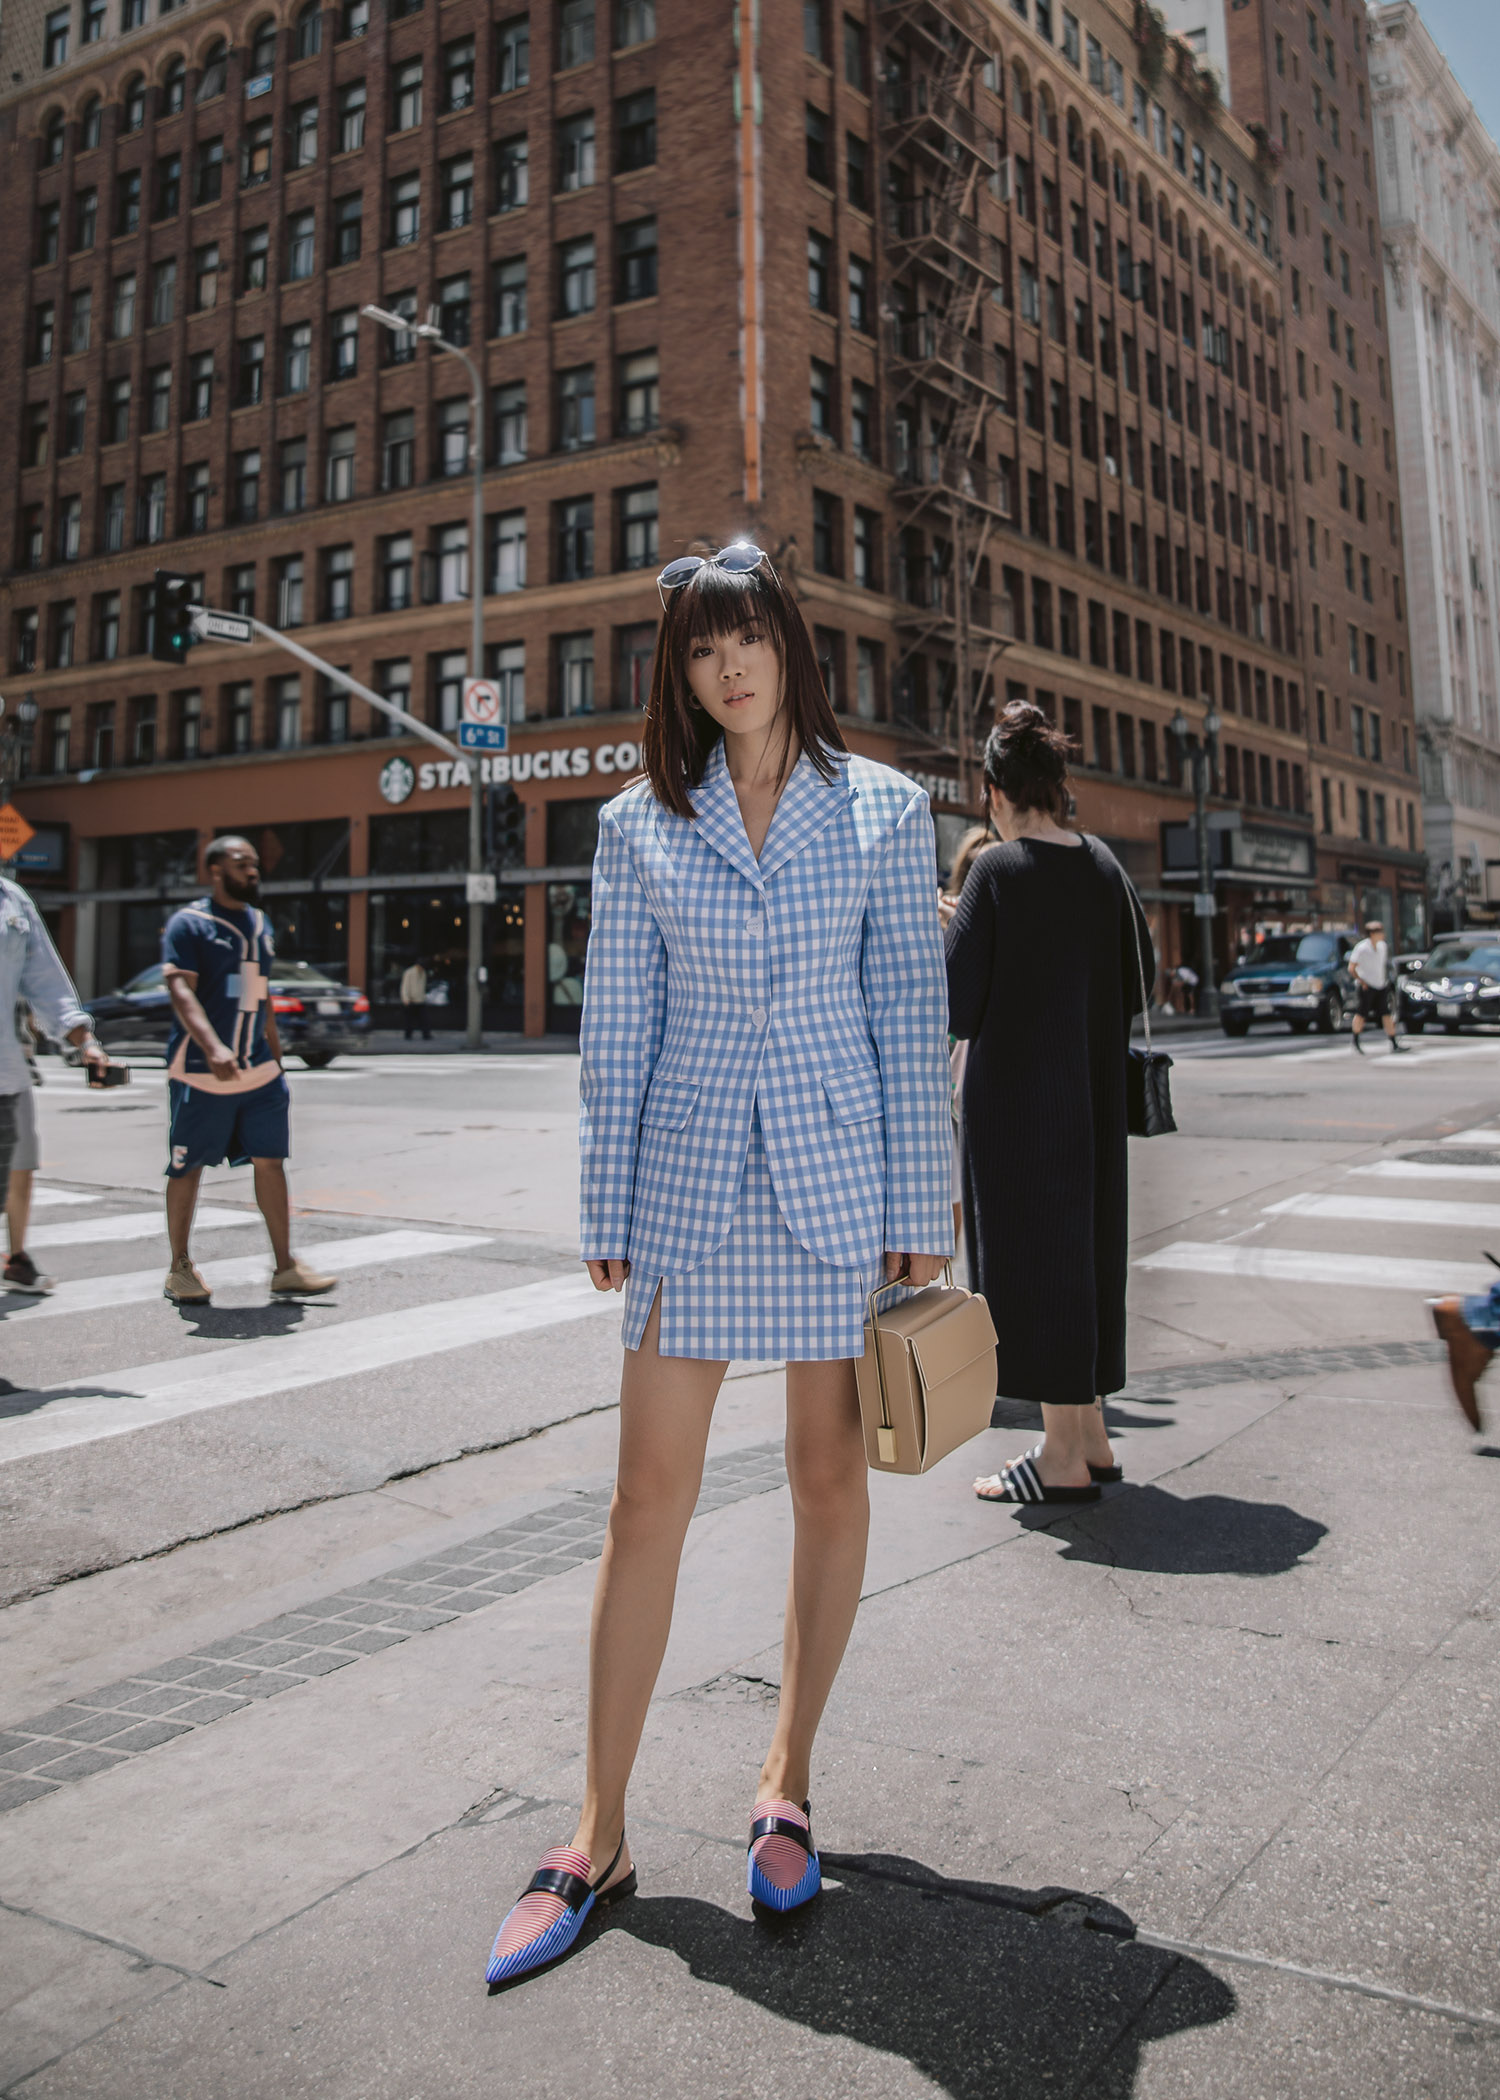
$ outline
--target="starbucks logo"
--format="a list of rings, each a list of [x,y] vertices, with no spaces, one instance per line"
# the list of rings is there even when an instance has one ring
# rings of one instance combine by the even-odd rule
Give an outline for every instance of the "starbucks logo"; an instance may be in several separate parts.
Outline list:
[[[379,789],[384,799],[391,804],[403,804],[414,791],[416,780],[414,769],[408,760],[400,756],[394,756],[382,768],[379,778]]]

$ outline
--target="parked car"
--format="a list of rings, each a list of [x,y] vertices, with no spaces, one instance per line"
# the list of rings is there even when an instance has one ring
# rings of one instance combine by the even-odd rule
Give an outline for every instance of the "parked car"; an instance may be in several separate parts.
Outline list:
[[[1243,1037],[1255,1020],[1284,1020],[1295,1033],[1305,1033],[1316,1026],[1322,1033],[1343,1030],[1357,1008],[1357,993],[1347,962],[1357,938],[1351,933],[1323,931],[1266,937],[1228,972],[1220,984],[1220,1019],[1224,1034]]]
[[[307,1067],[324,1068],[340,1053],[353,1050],[370,1026],[370,1005],[364,993],[340,983],[308,962],[277,958],[270,984],[271,1002],[283,1048],[298,1055]],[[90,1002],[95,1031],[100,1041],[108,1047],[148,1054],[154,1051],[164,1055],[171,1024],[171,1007],[160,962],[143,971],[118,990]]]
[[[1430,1022],[1456,1035],[1465,1024],[1500,1023],[1500,934],[1487,932],[1441,938],[1414,967],[1402,967],[1397,975],[1400,1019],[1408,1033],[1421,1033]]]

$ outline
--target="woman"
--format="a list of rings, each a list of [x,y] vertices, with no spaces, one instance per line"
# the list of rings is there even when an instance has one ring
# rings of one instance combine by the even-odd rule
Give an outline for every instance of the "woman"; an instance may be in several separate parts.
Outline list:
[[[504,1983],[568,1951],[591,1907],[636,1885],[624,1833],[625,1791],[669,1631],[680,1551],[696,1500],[712,1410],[729,1358],[787,1360],[787,1467],[795,1525],[778,1724],[755,1791],[748,1874],[750,1894],[779,1911],[797,1907],[820,1887],[807,1798],[813,1739],[855,1618],[869,1515],[854,1371],[869,1289],[905,1268],[916,1286],[934,1280],[950,1245],[946,1022],[933,829],[925,795],[907,778],[845,750],[798,609],[760,550],[739,542],[709,562],[692,556],[668,564],[639,780],[601,811],[582,1031],[582,1251],[597,1289],[625,1291],[619,1469],[593,1607],[586,1797],[571,1843],[550,1851],[497,1937],[487,1976]]]
[[[1067,743],[1035,706],[1007,707],[987,742],[983,768],[988,809],[1001,843],[977,857],[947,931],[950,1030],[969,1042],[963,1105],[969,1171],[966,1216],[971,1257],[998,1331],[998,1392],[1042,1404],[1044,1441],[974,1486],[983,1498],[1015,1502],[1076,1502],[1098,1499],[1101,1481],[1118,1479],[1099,1397],[1123,1387],[1127,1248],[1126,1058],[1131,1019],[1141,1005],[1137,936],[1148,982],[1155,964],[1148,930],[1119,864],[1101,843],[1068,828]]]
[[[962,1089],[968,1044],[951,1036],[949,1057],[952,1118],[951,1126],[953,1226],[955,1245],[961,1235],[963,1226],[963,1164]],[[994,842],[995,835],[988,821],[967,830],[959,841],[950,871],[947,890],[939,896],[940,919],[944,925],[948,923],[962,893],[969,872],[978,853]],[[969,1265],[974,1283],[972,1255]]]

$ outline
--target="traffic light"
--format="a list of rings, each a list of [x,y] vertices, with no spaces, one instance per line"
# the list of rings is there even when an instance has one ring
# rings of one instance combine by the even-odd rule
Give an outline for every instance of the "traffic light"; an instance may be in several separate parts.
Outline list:
[[[154,573],[152,605],[152,631],[151,654],[156,661],[180,667],[195,639],[191,627],[192,580],[183,575],[158,569]]]
[[[526,810],[513,785],[501,784],[490,787],[487,804],[488,821],[487,864],[495,870],[524,865]]]

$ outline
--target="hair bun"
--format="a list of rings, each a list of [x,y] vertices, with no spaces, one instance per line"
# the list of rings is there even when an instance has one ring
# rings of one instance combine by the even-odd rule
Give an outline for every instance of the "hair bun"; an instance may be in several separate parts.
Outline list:
[[[1002,710],[985,746],[983,769],[985,781],[1019,809],[1043,809],[1059,818],[1066,816],[1069,799],[1067,787],[1069,739],[1051,723],[1042,708],[1029,701],[1012,701]]]

